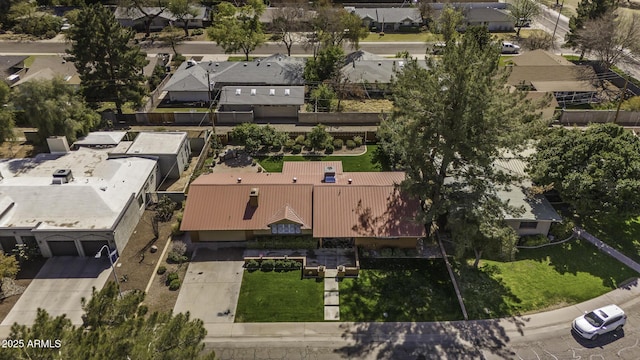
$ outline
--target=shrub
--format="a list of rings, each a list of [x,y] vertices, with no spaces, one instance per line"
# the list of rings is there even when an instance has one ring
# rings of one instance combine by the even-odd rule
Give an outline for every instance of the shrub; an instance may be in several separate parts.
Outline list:
[[[286,260],[276,260],[275,263],[275,270],[278,271],[284,271],[288,270],[289,266],[288,261]]]
[[[187,247],[186,243],[185,243],[182,241],[174,241],[172,248],[172,252],[174,252],[182,256],[183,255],[186,253]]]
[[[308,140],[305,140],[303,145],[304,145],[305,148],[310,149],[312,148],[311,141],[307,139]]]
[[[295,144],[296,146],[296,141],[293,139],[288,139],[287,141],[286,139],[284,146],[285,150],[290,150]]]
[[[159,275],[163,275],[165,272],[166,274],[167,268],[164,266],[160,266],[157,271],[158,276]]]
[[[205,34],[203,29],[195,29],[193,30],[192,31],[192,36],[201,35]]]
[[[386,248],[381,250],[381,256],[384,257],[391,257],[393,254],[393,250],[390,248]]]
[[[354,149],[356,147],[356,143],[352,140],[348,140],[347,139],[346,144],[347,149]]]
[[[571,219],[563,217],[562,219],[562,223],[553,223],[550,228],[549,233],[551,235],[554,237],[554,240],[564,240],[570,237],[573,233],[573,228],[575,225]]]
[[[180,229],[180,222],[175,222],[177,223],[172,224],[172,229],[171,234],[175,236],[183,234],[183,233]]]
[[[180,279],[177,273],[178,272],[171,272],[167,274],[166,279],[166,285],[169,285],[172,281]]]
[[[178,290],[180,288],[181,282],[179,279],[175,279],[171,281],[169,285],[169,290],[174,291]]]
[[[268,260],[266,260],[262,261],[261,268],[262,271],[268,272],[273,270],[275,266],[276,265],[274,260],[270,259]]]
[[[334,151],[334,146],[330,144],[328,144],[325,148],[325,154],[332,154]]]
[[[256,260],[249,260],[245,263],[245,267],[248,269],[257,269],[260,267],[260,263]]]
[[[292,152],[293,154],[297,154],[301,153],[302,149],[302,146],[298,144],[297,144],[292,147]]]
[[[306,144],[305,143],[305,136],[303,135],[298,135],[295,140],[295,144],[302,145]]]
[[[353,140],[355,143],[356,147],[358,147],[362,146],[363,142],[363,138],[360,136],[354,136]]]
[[[543,245],[549,243],[549,239],[546,236],[541,234],[536,235],[524,236],[520,238],[520,242],[519,242],[521,246],[526,246],[533,247]]]
[[[167,262],[172,263],[178,263],[180,264],[184,262],[188,261],[188,257],[181,255],[180,254],[173,251],[172,251],[168,254],[167,261]]]
[[[333,145],[335,149],[342,149],[344,143],[342,139],[336,139],[334,140],[333,141]]]

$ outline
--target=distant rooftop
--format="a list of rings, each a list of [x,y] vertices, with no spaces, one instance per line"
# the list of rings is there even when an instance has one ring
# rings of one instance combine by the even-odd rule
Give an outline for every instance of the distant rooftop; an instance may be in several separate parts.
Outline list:
[[[243,105],[247,104],[252,105],[304,105],[304,86],[226,86],[222,88],[219,103],[221,105]]]
[[[114,146],[120,143],[127,133],[126,131],[118,131],[108,132],[99,131],[97,132],[91,132],[85,137],[79,140],[74,143],[75,145],[86,146],[97,146],[101,145]]]

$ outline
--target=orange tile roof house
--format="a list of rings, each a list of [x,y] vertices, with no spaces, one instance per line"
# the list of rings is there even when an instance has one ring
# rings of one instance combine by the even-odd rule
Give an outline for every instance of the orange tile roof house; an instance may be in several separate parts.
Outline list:
[[[415,221],[420,204],[401,195],[396,186],[406,177],[403,172],[355,173],[344,173],[340,162],[285,162],[282,173],[250,173],[239,176],[226,173],[217,173],[201,176],[192,183],[188,195],[181,230],[190,232],[193,241],[241,241],[250,240],[260,235],[289,234],[311,235],[321,241],[328,238],[351,238],[356,245],[379,246],[415,247],[417,239],[425,235],[424,227]]]

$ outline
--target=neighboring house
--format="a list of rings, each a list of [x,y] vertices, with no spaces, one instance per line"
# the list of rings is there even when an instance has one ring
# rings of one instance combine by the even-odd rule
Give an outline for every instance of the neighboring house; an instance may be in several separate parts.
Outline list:
[[[345,64],[341,69],[342,74],[351,84],[362,84],[364,89],[368,91],[381,91],[385,92],[389,90],[389,85],[395,77],[397,71],[401,70],[408,61],[401,58],[393,59],[387,58],[360,50],[348,54],[345,58]],[[418,60],[419,65],[426,68],[426,60]]]
[[[304,103],[304,94],[305,90],[304,86],[292,86],[288,87],[284,86],[226,86],[221,89],[218,104],[218,108],[216,111],[216,122],[221,123],[228,123],[251,122],[255,120],[287,120],[292,119],[297,120],[300,108]]]
[[[543,50],[535,50],[512,58],[511,72],[507,84],[526,90],[552,93],[560,106],[575,104],[598,102],[597,91],[597,77],[592,67],[585,65],[575,65],[562,57]]]
[[[0,160],[0,245],[5,252],[10,252],[17,243],[36,245],[44,257],[59,256],[93,256],[105,245],[122,253],[145,208],[146,193],[155,191],[158,178],[156,160],[136,157],[109,159],[107,150],[81,148],[76,151],[67,152],[63,149],[57,154],[40,154],[33,158]]]
[[[250,240],[263,235],[311,235],[321,243],[329,239],[342,239],[356,245],[379,248],[387,246],[411,248],[416,246],[417,240],[425,235],[424,226],[413,221],[419,208],[418,202],[408,200],[399,193],[396,185],[405,177],[402,172],[355,173],[343,173],[341,162],[285,162],[282,173],[215,173],[199,177],[191,184],[187,200],[181,230],[190,232],[192,241],[207,242],[225,242]]]
[[[156,7],[143,7],[144,13],[141,11],[136,7],[126,8],[128,7],[116,7],[114,14],[118,22],[125,27],[129,27],[141,30],[145,29],[145,22],[149,18],[143,13],[154,14],[161,13],[151,21],[150,30],[158,31],[170,25],[182,28],[185,24],[181,21],[178,21],[177,17],[167,9],[163,9]],[[192,6],[198,12],[195,17],[188,15],[188,28],[202,28],[210,24],[210,9],[204,6]]]
[[[197,62],[193,60],[189,60],[181,64],[164,88],[170,101],[181,102],[207,101],[215,100],[220,90],[226,86],[304,86],[304,60],[277,54],[269,57],[248,62],[233,62],[227,61],[219,62],[211,61]]]
[[[20,72],[23,71],[25,61],[29,56],[12,56],[4,55],[0,57],[0,73],[7,83],[12,84],[16,82],[20,79]]]
[[[486,26],[490,32],[510,32],[514,30],[516,19],[509,11],[501,9],[492,8],[466,7],[463,11],[465,18],[465,25],[459,30],[463,30],[467,27],[474,26]]]
[[[260,16],[259,21],[263,26],[267,30],[273,30],[273,20],[278,16],[278,12],[279,8],[273,7],[267,7],[264,12]],[[311,23],[316,15],[316,11],[312,10],[300,10],[304,14],[302,18],[297,19],[298,23],[298,31],[311,31],[312,27]]]
[[[157,159],[159,168],[161,178],[175,179],[179,178],[189,165],[189,160],[191,152],[190,143],[186,132],[140,132],[124,153],[127,156],[134,156],[149,157]],[[115,151],[112,151],[109,156],[116,157],[124,155]]]
[[[399,32],[419,31],[424,22],[419,10],[415,7],[393,8],[378,7],[376,8],[365,8],[345,7],[346,10],[359,16],[363,20],[363,25],[372,31],[381,32]]]
[[[116,147],[125,139],[127,135],[127,131],[99,131],[95,132],[90,132],[88,135],[81,139],[76,141],[73,145],[75,147],[107,148]]]
[[[561,217],[550,204],[543,194],[528,194],[532,184],[525,170],[527,163],[526,159],[528,152],[524,152],[515,156],[507,156],[494,162],[496,168],[505,172],[522,178],[522,181],[508,186],[506,190],[498,191],[499,196],[504,200],[508,200],[510,205],[516,207],[520,207],[525,210],[520,216],[507,216],[506,220],[507,224],[514,228],[519,235],[535,235],[540,234],[547,235],[552,223],[562,221]]]
[[[20,76],[15,78],[11,85],[13,87],[17,87],[27,82],[37,80],[51,80],[57,77],[61,78],[67,84],[75,87],[79,87],[81,81],[80,76],[73,62],[67,61],[63,55],[36,55],[30,65],[24,67],[21,71],[16,74]],[[148,56],[149,63],[144,67],[143,71],[144,75],[149,76],[153,73],[154,68],[163,58],[159,56]]]

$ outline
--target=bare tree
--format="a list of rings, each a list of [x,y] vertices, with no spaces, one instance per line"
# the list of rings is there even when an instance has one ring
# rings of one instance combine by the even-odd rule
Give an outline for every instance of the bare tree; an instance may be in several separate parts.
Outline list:
[[[151,25],[155,19],[163,13],[167,8],[169,4],[169,0],[121,0],[121,6],[126,7],[128,12],[131,14],[135,14],[136,10],[144,15],[145,35],[148,36],[150,35],[150,31]]]
[[[292,0],[294,1],[282,5],[274,10],[273,15],[272,23],[274,34],[274,38],[283,43],[287,49],[287,53],[290,57],[292,45],[296,42],[301,40],[296,33],[303,29],[308,14],[307,3],[303,0]]]
[[[592,20],[587,20],[583,29],[577,30],[577,43],[589,53],[594,54],[604,67],[608,69],[620,62],[626,59],[625,53],[629,51],[637,53],[640,52],[640,15],[636,14],[626,16],[621,13],[610,11],[599,18]]]
[[[531,19],[539,14],[540,8],[538,4],[533,0],[516,0],[512,3],[511,14],[515,17],[516,21],[516,26],[517,31],[516,35],[519,39],[522,26],[526,26]]]

